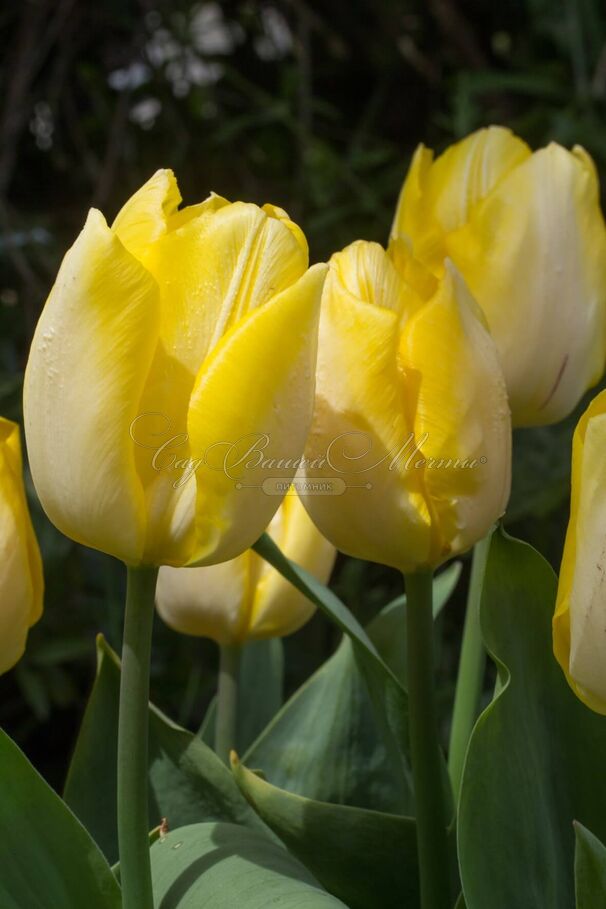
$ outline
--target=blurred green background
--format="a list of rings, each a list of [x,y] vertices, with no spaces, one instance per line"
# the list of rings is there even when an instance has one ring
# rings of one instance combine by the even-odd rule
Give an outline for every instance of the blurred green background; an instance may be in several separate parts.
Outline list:
[[[400,185],[416,143],[422,141],[438,150],[480,126],[505,123],[536,147],[552,140],[585,146],[606,175],[606,4],[601,0],[364,0],[240,2],[28,0],[3,6],[1,14],[0,189],[0,414],[20,420],[22,375],[33,328],[65,249],[72,243],[90,206],[98,206],[111,219],[127,197],[159,167],[174,168],[186,203],[196,202],[213,190],[229,198],[280,204],[304,226],[315,262],[357,238],[386,240]],[[115,648],[120,642],[124,570],[109,558],[74,545],[49,526],[30,489],[34,518],[44,555],[47,589],[44,618],[32,631],[26,655],[17,668],[0,679],[0,725],[15,738],[51,783],[60,787],[94,671],[94,635],[101,630]],[[557,567],[568,510],[569,448],[575,416],[557,427],[519,432],[515,438],[514,488],[507,520],[512,531],[535,544]],[[172,717],[195,729],[213,693],[217,654],[213,643],[178,636],[156,622],[152,696]],[[388,569],[341,558],[332,585],[363,621],[400,590],[400,577]],[[337,636],[320,616],[286,642],[288,693],[333,650]],[[465,591],[465,577],[442,621],[441,700],[446,718],[452,697]]]

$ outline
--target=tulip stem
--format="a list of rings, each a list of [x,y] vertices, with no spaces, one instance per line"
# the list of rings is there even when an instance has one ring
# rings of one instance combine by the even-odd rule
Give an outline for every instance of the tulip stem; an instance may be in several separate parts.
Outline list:
[[[405,575],[407,601],[407,673],[409,708],[409,728],[412,771],[415,793],[417,842],[421,897],[421,909],[450,909],[452,903],[450,889],[450,868],[443,768],[438,736],[437,711],[435,698],[433,652],[432,572],[427,571]]]
[[[458,799],[467,749],[472,730],[477,718],[485,669],[486,655],[482,639],[480,621],[480,604],[486,566],[492,533],[476,544],[473,551],[471,573],[456,688],[449,747],[448,767],[455,798]]]
[[[148,782],[149,675],[157,568],[128,568],[121,671],[118,736],[117,789],[118,835],[123,909],[153,909],[153,899],[149,847]]]
[[[229,752],[236,747],[237,714],[238,698],[238,682],[241,648],[237,645],[220,645],[220,658],[215,735],[215,750],[218,756],[229,766]]]

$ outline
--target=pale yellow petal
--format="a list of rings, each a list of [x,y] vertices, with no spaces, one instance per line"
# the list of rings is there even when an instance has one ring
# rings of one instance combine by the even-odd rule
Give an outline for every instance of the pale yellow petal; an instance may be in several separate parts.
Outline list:
[[[504,512],[510,490],[511,426],[505,385],[496,349],[477,307],[459,275],[450,266],[435,295],[406,326],[402,339],[400,361],[406,384],[417,389],[414,426],[415,439],[422,457],[410,466],[420,471],[433,519],[433,546],[430,563],[434,566],[451,554],[465,551],[484,536],[497,518]]]
[[[200,563],[218,562],[233,557],[252,545],[269,523],[290,483],[302,454],[312,414],[319,310],[326,265],[315,265],[294,284],[269,302],[252,310],[217,345],[201,368],[191,398],[188,427],[191,449],[195,456],[207,458],[196,474],[196,549],[190,561]],[[262,487],[263,482],[272,478],[283,484],[284,488],[273,488],[274,494],[267,494]],[[266,466],[263,461],[276,461]]]
[[[413,400],[401,378],[397,358],[401,315],[393,309],[361,299],[367,283],[358,281],[355,297],[342,281],[345,252],[333,258],[324,291],[319,341],[316,400],[313,423],[306,447],[307,462],[301,474],[308,483],[319,483],[330,494],[317,494],[319,487],[299,488],[306,508],[320,531],[339,549],[347,554],[404,569],[426,561],[430,551],[429,517],[417,474],[405,470],[398,455],[411,453]],[[377,265],[378,248],[373,244],[353,244],[357,274],[383,273]],[[372,301],[392,299],[383,288],[374,288],[368,294]],[[359,259],[365,249],[368,254],[368,269],[359,268]],[[384,273],[391,275],[392,266],[384,265]]]
[[[415,256],[440,273],[445,254],[444,235],[463,226],[468,220],[474,209],[508,173],[530,156],[529,147],[506,128],[493,126],[475,132],[464,139],[452,145],[433,162],[431,153],[421,145],[415,155],[401,194],[392,229],[393,237],[404,233],[412,239]]]
[[[43,596],[43,580],[41,559],[28,511],[23,482],[18,425],[0,418],[0,674],[11,668],[23,656],[28,630],[41,617]]]
[[[176,211],[181,201],[181,197],[174,173],[168,169],[160,169],[125,203],[112,224],[112,229],[129,252],[140,260],[144,260],[148,253],[150,245],[166,232],[168,220]]]
[[[162,567],[159,572],[156,594],[156,605],[163,620],[171,627],[180,633],[211,638],[221,645],[241,643],[246,636],[246,626],[250,608],[249,574],[251,558],[258,558],[248,551],[236,558],[219,564],[201,567],[185,568]]]
[[[571,411],[587,388],[596,382],[603,373],[606,354],[606,231],[599,206],[598,186],[593,169],[583,152],[571,153],[553,143],[532,156],[506,176],[472,214],[469,224],[448,238],[448,250],[485,313],[498,348],[509,391],[514,426],[547,424],[561,419]]]
[[[262,563],[254,590],[254,596],[246,633],[249,640],[291,634],[307,622],[315,610],[315,606],[275,570],[253,553],[252,557]],[[304,568],[323,584],[327,583],[335,561],[336,553],[334,546],[326,540],[311,521],[297,494],[293,490],[287,495],[269,527],[269,532],[285,556]]]
[[[299,229],[275,208],[268,212],[252,204],[230,203],[213,196],[200,207],[198,213],[179,221],[180,212],[172,218],[171,229],[154,244],[145,261],[157,280],[161,295],[160,337],[140,405],[140,414],[155,414],[138,425],[137,466],[145,488],[147,507],[151,516],[145,552],[145,560],[181,564],[186,560],[185,553],[193,548],[195,481],[175,487],[180,478],[172,467],[197,457],[187,436],[187,416],[190,398],[196,377],[225,334],[253,310],[264,305],[282,291],[292,286],[307,268],[307,247]],[[157,433],[156,446],[169,446],[156,460],[153,453],[153,433]]]
[[[554,652],[573,690],[592,710],[606,714],[606,485],[606,461],[604,454],[606,443],[606,392],[602,392],[592,403],[579,422],[574,436],[573,449],[571,512],[561,567],[556,608],[553,622]]]
[[[41,502],[51,521],[69,537],[136,565],[142,557],[146,527],[143,492],[136,468],[134,447],[129,434],[130,422],[135,418],[157,340],[159,295],[154,280],[108,228],[102,215],[93,209],[81,234],[66,255],[35,332],[25,377],[24,398],[25,428],[32,476]]]

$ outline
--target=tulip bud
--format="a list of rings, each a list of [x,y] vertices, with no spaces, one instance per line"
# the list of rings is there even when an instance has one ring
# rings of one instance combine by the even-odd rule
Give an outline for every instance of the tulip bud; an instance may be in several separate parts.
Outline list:
[[[318,355],[316,404],[299,491],[314,523],[335,546],[347,554],[393,566],[405,572],[436,566],[449,557],[474,545],[504,511],[510,488],[510,420],[506,390],[495,347],[480,312],[455,269],[450,264],[438,279],[416,262],[403,242],[393,242],[387,252],[378,244],[358,241],[332,257],[324,290]]]
[[[570,685],[580,699],[592,709],[606,715],[606,574],[605,544],[606,486],[606,391],[602,391],[591,403],[579,421],[573,437],[570,517],[561,565],[555,613],[553,620],[554,653]]]
[[[485,314],[498,349],[508,389],[514,426],[543,425],[561,420],[573,409],[585,391],[601,378],[606,358],[606,229],[599,205],[599,186],[595,168],[588,154],[578,146],[571,152],[554,143],[534,153],[507,129],[494,127],[476,132],[448,149],[434,161],[432,152],[421,145],[415,155],[401,193],[391,234],[411,239],[415,256],[438,275],[447,256],[455,263]]]
[[[296,469],[295,459],[301,455],[312,414],[319,306],[326,265],[308,266],[308,248],[302,232],[280,208],[228,202],[217,196],[179,211],[180,195],[172,171],[158,171],[124,206],[110,229],[101,213],[92,209],[82,232],[65,257],[37,327],[26,372],[24,398],[26,432],[33,480],[45,511],[58,528],[77,541],[114,555],[131,565],[175,565],[216,563],[236,556],[252,545],[268,524],[280,503],[280,496],[263,494],[262,484],[268,473],[289,482]]]
[[[43,601],[43,577],[41,557],[29,515],[23,482],[20,438],[17,424],[0,417],[0,547],[2,551],[2,560],[0,564],[0,675],[15,665],[24,652],[28,629],[41,618]]]
[[[240,644],[251,640],[288,635],[306,623],[316,608],[273,568],[253,551],[248,550],[237,558],[217,565],[195,568],[160,568],[156,597],[158,611],[168,625],[182,633],[212,638],[221,645]],[[269,533],[286,556],[310,572],[324,584],[328,579],[335,559],[335,549],[315,528],[296,494],[287,495],[268,528]]]

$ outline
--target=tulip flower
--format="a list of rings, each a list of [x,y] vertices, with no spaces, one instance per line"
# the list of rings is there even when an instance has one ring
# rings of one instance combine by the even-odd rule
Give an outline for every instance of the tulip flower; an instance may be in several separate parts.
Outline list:
[[[130,566],[219,562],[241,554],[259,537],[280,504],[279,495],[265,495],[260,485],[268,473],[290,480],[297,468],[291,464],[302,452],[312,413],[319,306],[326,265],[308,266],[308,247],[301,231],[280,208],[228,202],[214,194],[200,204],[178,210],[180,195],[172,171],[160,170],[127,202],[110,228],[100,212],[92,209],[82,231],[64,259],[36,330],[25,378],[25,424],[33,481],[50,521],[72,539],[118,557]]]
[[[247,641],[287,635],[301,627],[313,614],[315,607],[273,568],[253,551],[249,550],[237,558],[217,565],[181,569],[166,566],[160,569],[156,597],[158,611],[167,624],[179,632],[212,638],[221,645],[239,645]],[[323,583],[327,581],[335,561],[335,549],[316,529],[296,494],[287,494],[268,528],[269,533],[285,555],[309,571]]]
[[[43,577],[41,557],[30,518],[23,484],[21,451],[19,429],[16,423],[0,417],[0,544],[2,551],[0,571],[0,674],[6,672],[16,664],[24,652],[28,629],[41,618],[43,601]]]
[[[606,230],[599,205],[599,186],[595,167],[589,155],[578,145],[570,152],[554,143],[535,152],[505,128],[493,127],[476,132],[448,149],[434,161],[433,152],[422,146],[417,149],[402,189],[391,235],[410,238],[415,256],[436,274],[442,274],[446,257],[456,265],[485,314],[498,349],[507,384],[514,427],[555,423],[570,413],[585,391],[599,380],[605,369],[606,347]]]
[[[437,566],[449,557],[474,545],[504,511],[510,487],[510,418],[506,391],[496,349],[479,311],[455,268],[449,265],[439,279],[416,262],[404,242],[394,241],[387,252],[379,244],[358,241],[332,257],[324,290],[318,355],[316,407],[298,488],[308,512],[320,531],[339,549],[348,554],[389,565],[408,573]]]
[[[606,626],[606,562],[604,557],[606,537],[606,461],[604,455],[606,448],[606,391],[602,391],[591,403],[579,421],[573,439],[570,517],[562,560],[553,626],[554,653],[570,685],[580,699],[595,711],[606,715],[606,642],[604,630]]]

